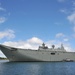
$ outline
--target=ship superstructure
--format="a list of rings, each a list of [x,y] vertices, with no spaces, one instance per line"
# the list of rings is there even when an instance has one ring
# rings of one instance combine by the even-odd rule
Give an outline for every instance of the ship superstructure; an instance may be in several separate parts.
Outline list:
[[[52,48],[47,48],[49,47],[45,46],[44,42],[41,47],[40,45],[38,49],[39,50],[26,49],[16,48],[3,45],[0,45],[0,48],[1,50],[9,60],[10,61],[75,61],[75,52],[67,52],[64,48],[62,43],[60,48],[55,48],[55,45],[52,45]]]

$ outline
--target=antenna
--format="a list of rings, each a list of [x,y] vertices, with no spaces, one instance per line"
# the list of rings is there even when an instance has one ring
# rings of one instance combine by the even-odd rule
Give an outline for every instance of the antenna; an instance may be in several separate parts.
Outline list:
[[[55,47],[55,45],[52,45],[53,50]]]

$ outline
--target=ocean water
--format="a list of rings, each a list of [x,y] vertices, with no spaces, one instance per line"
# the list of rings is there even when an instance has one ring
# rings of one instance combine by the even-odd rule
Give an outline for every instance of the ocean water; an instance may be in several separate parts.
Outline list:
[[[0,60],[0,75],[75,75],[75,62],[10,62],[7,60]]]

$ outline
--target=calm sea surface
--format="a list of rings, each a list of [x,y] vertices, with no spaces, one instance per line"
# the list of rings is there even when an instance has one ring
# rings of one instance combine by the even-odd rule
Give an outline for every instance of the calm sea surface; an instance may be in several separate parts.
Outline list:
[[[75,62],[10,62],[7,60],[0,60],[0,75],[75,75]]]

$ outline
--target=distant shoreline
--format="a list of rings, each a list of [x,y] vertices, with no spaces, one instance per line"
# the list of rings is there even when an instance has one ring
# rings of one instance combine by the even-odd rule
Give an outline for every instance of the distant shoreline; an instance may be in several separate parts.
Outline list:
[[[9,60],[6,58],[0,57],[0,60]]]

